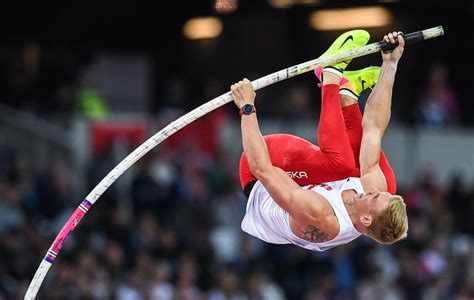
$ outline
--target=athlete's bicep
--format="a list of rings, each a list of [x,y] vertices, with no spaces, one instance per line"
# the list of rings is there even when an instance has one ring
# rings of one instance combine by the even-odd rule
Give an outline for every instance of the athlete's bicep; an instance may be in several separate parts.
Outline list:
[[[385,177],[379,165],[381,149],[381,145],[382,133],[374,128],[365,128],[363,134],[361,143],[360,160],[360,174],[361,178],[363,178],[373,186],[377,187],[380,191],[387,191],[387,185]]]
[[[381,141],[383,134],[377,129],[373,127],[366,127],[364,129],[361,143],[361,147],[359,160],[361,177],[371,172],[375,168],[379,167],[380,154],[381,148]]]
[[[259,173],[257,177],[272,197],[275,202],[281,207],[287,211],[291,210],[293,198],[292,196],[295,191],[301,189],[296,183],[296,182],[289,177],[283,170],[277,167],[271,166],[260,173]]]

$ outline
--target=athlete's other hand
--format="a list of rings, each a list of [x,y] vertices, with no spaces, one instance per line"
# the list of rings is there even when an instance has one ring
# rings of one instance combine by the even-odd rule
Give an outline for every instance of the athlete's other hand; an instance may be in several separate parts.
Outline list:
[[[398,46],[394,49],[390,51],[382,51],[382,57],[385,63],[386,62],[393,62],[397,63],[403,54],[405,42],[401,31],[397,32],[388,33],[388,34],[383,37],[384,41],[388,43],[395,44],[398,42]]]
[[[237,106],[239,109],[246,104],[250,104],[254,105],[256,95],[251,82],[248,79],[244,78],[244,79],[232,85],[231,86],[232,97],[234,102]]]

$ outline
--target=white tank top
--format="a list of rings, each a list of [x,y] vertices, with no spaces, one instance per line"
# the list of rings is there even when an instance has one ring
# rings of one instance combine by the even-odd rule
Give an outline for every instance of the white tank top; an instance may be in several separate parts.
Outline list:
[[[305,189],[309,189],[317,193],[323,197],[331,204],[340,225],[340,230],[337,236],[333,239],[329,241],[320,243],[314,243],[303,239],[295,235],[290,228],[288,212],[282,209],[272,198],[260,181],[256,182],[249,196],[245,215],[242,222],[241,227],[243,231],[264,241],[269,243],[280,244],[293,244],[310,250],[319,251],[324,251],[339,245],[348,243],[361,235],[355,228],[345,207],[342,200],[342,191],[353,189],[358,193],[364,193],[362,185],[359,179],[350,177],[344,180],[324,183],[316,186],[312,185],[303,187]]]

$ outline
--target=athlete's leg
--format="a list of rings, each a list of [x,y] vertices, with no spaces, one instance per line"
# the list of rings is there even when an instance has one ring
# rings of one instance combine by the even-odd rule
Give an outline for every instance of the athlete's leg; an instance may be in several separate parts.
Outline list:
[[[318,129],[318,141],[319,147],[301,138],[295,136],[283,134],[264,136],[270,156],[273,165],[283,169],[300,185],[312,184],[343,179],[349,177],[354,172],[355,166],[355,162],[351,147],[345,129],[345,125],[341,110],[339,92],[339,85],[337,84],[340,80],[339,76],[329,72],[325,72],[322,91],[322,101],[321,114]],[[244,153],[240,162],[240,168],[241,184],[243,189],[250,182],[256,180],[249,169]]]
[[[284,170],[301,185],[312,183],[314,178],[317,177],[318,171],[326,174],[330,170],[318,170],[318,162],[312,159],[317,159],[317,155],[312,154],[322,152],[319,147],[300,137],[288,134],[274,134],[264,136],[264,137],[270,156],[273,165]],[[250,182],[258,180],[250,170],[244,153],[242,153],[240,161],[240,177],[242,189]]]
[[[375,85],[378,79],[380,72],[380,67],[370,67],[359,70],[353,71],[344,71],[343,75],[346,80],[340,87],[341,106],[346,128],[346,131],[352,147],[357,166],[359,169],[359,157],[362,135],[362,115],[358,103],[358,98],[363,91]]]
[[[370,67],[360,71],[352,71],[346,72],[343,75],[348,77],[348,82],[340,87],[341,104],[346,130],[356,162],[357,170],[360,168],[359,159],[362,136],[362,115],[358,103],[358,97],[363,90],[368,86],[372,86],[376,83],[376,78],[371,78],[371,75],[378,77],[379,69],[378,67]],[[396,194],[397,187],[395,174],[389,163],[382,149],[380,155],[379,165],[386,179],[387,185],[387,189],[389,193]],[[366,86],[360,84],[360,80],[364,80]],[[359,74],[363,75],[360,77],[350,76]],[[358,174],[354,176],[361,176]]]

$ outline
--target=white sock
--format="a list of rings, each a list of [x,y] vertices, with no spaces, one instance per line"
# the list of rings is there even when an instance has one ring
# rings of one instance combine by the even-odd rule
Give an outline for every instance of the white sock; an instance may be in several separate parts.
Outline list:
[[[356,100],[357,102],[359,97],[355,94],[355,93],[348,89],[342,88],[344,89],[340,89],[339,92],[340,95],[344,95],[352,98]]]
[[[342,72],[337,69],[333,67],[327,67],[323,68],[323,71],[327,71],[337,75],[341,78],[342,78]]]

